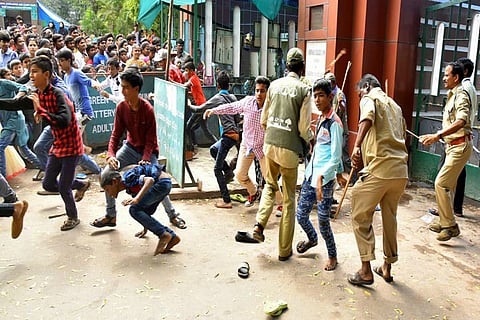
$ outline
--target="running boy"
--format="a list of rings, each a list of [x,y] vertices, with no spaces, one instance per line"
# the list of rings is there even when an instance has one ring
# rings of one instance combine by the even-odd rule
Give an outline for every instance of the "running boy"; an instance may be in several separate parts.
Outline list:
[[[72,104],[66,99],[62,90],[52,86],[50,81],[53,70],[52,64],[49,58],[45,56],[39,56],[32,59],[30,70],[30,78],[38,91],[30,96],[34,103],[36,121],[40,121],[40,117],[44,119],[50,124],[54,139],[48,158],[45,171],[45,176],[43,180],[43,188],[48,191],[53,192],[59,192],[65,204],[66,213],[68,217],[61,227],[62,232],[76,227],[80,222],[75,202],[82,200],[85,193],[90,185],[90,181],[82,182],[75,178],[75,168],[80,157],[83,153],[83,145],[80,131]],[[75,199],[71,190],[77,190],[75,194]],[[57,182],[57,175],[59,178]]]

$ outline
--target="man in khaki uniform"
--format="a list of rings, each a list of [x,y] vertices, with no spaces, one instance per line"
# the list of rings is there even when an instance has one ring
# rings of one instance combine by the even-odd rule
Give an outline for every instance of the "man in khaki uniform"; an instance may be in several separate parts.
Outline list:
[[[308,145],[313,136],[310,129],[311,113],[311,88],[299,80],[299,76],[304,72],[304,54],[299,48],[291,48],[287,54],[287,68],[289,72],[287,76],[273,81],[268,90],[261,117],[261,123],[265,131],[264,149],[266,168],[266,184],[262,194],[253,234],[253,238],[258,242],[264,242],[263,231],[273,210],[275,194],[279,189],[277,176],[282,175],[283,209],[279,230],[279,261],[287,261],[292,254],[292,245],[295,222],[295,191],[298,172],[299,154],[303,153],[302,145]]]
[[[361,99],[360,104],[360,116],[358,133],[351,158],[355,168],[359,169],[364,165],[359,174],[358,179],[352,190],[352,224],[362,264],[361,268],[355,274],[348,276],[348,281],[355,285],[371,285],[374,281],[370,261],[375,259],[375,237],[372,225],[375,208],[379,202],[382,210],[384,264],[372,269],[387,282],[393,281],[391,274],[391,264],[398,260],[397,243],[397,225],[396,218],[398,203],[408,181],[408,170],[407,163],[408,155],[405,140],[406,127],[401,108],[381,90],[379,80],[371,74],[365,74],[357,85]]]
[[[446,154],[445,161],[438,174],[435,180],[435,193],[438,206],[438,211],[440,219],[438,223],[433,223],[428,227],[432,231],[438,233],[437,240],[442,241],[446,241],[458,236],[460,232],[453,213],[452,195],[455,190],[458,177],[471,156],[472,150],[472,141],[471,120],[470,116],[471,110],[471,101],[469,96],[461,84],[464,77],[464,72],[462,66],[456,62],[452,62],[446,66],[443,78],[445,88],[449,89],[447,96],[447,101],[443,111],[442,130],[434,134],[421,135],[419,141],[428,146],[443,139],[446,143],[445,150]]]

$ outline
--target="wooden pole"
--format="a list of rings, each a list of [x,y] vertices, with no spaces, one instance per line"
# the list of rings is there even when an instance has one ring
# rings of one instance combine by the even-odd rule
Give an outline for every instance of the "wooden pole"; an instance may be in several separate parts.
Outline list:
[[[343,201],[345,197],[351,180],[354,172],[354,168],[352,166],[351,172],[350,170],[349,176],[346,183],[342,196],[339,202],[335,213],[334,220],[336,219],[340,211]]]
[[[174,0],[171,0],[170,3],[168,16],[167,37],[167,61],[165,71],[165,80],[169,82],[169,72],[171,60],[171,36],[172,28],[173,16],[173,12]]]

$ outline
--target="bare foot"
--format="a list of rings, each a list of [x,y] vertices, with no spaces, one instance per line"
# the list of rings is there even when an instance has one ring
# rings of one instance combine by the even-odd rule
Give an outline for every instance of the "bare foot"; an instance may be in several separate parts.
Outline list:
[[[336,269],[337,263],[337,258],[335,257],[333,258],[329,258],[327,263],[324,268],[325,271],[332,271]]]
[[[167,253],[169,251],[182,240],[180,238],[177,234],[174,238],[172,238],[165,248],[164,252],[162,253]]]
[[[18,238],[21,233],[23,229],[23,222],[24,216],[28,208],[28,202],[25,200],[21,201],[18,201],[14,203],[14,207],[13,218],[11,229],[11,235],[13,239],[14,239]]]
[[[159,241],[157,245],[156,249],[154,253],[154,256],[158,255],[158,254],[166,252],[165,251],[166,247],[172,238],[172,236],[169,232],[165,231],[159,238]]]
[[[148,231],[145,227],[144,229],[136,233],[135,232],[135,237],[142,238],[147,234]]]

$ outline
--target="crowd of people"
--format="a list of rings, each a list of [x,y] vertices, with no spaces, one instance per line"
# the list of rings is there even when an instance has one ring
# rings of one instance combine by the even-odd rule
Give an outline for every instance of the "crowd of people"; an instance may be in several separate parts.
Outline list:
[[[273,81],[261,75],[255,79],[255,95],[238,100],[230,91],[229,73],[219,72],[216,78],[218,93],[207,101],[192,57],[185,51],[183,39],[176,39],[176,52],[168,52],[158,37],[140,39],[135,32],[126,36],[109,34],[94,38],[86,36],[76,26],[56,30],[48,25],[39,35],[33,27],[23,27],[20,23],[12,32],[0,31],[0,106],[3,129],[0,135],[0,191],[6,202],[0,208],[0,216],[13,217],[12,238],[20,234],[28,203],[19,200],[5,179],[5,147],[14,141],[23,157],[40,170],[34,179],[41,181],[45,194],[61,194],[68,217],[61,226],[62,231],[73,229],[80,223],[76,206],[90,186],[89,180],[76,179],[75,168],[78,164],[100,177],[100,184],[106,195],[106,213],[89,224],[96,228],[116,227],[116,200],[120,191],[126,190],[133,198],[121,202],[144,228],[135,235],[142,238],[149,230],[159,238],[154,254],[166,253],[181,241],[179,235],[152,216],[161,202],[171,222],[178,229],[186,229],[186,224],[170,202],[171,177],[158,162],[159,150],[154,110],[150,102],[139,95],[144,80],[140,72],[151,69],[169,70],[168,79],[186,87],[189,97],[186,132],[186,161],[195,155],[195,130],[201,127],[211,142],[210,153],[215,162],[214,171],[222,199],[214,205],[222,209],[232,209],[232,199],[227,184],[235,177],[247,190],[246,207],[252,206],[259,201],[253,233],[238,232],[236,241],[261,244],[265,239],[264,231],[276,204],[281,216],[278,241],[278,259],[286,262],[292,255],[295,218],[308,238],[297,243],[296,250],[300,255],[318,244],[318,235],[309,217],[314,205],[317,204],[319,230],[326,245],[328,256],[325,271],[335,270],[337,263],[337,248],[330,222],[335,184],[346,185],[342,172],[356,172],[352,193],[352,222],[362,267],[347,278],[353,285],[372,285],[374,272],[388,282],[393,281],[391,265],[398,260],[396,213],[399,201],[408,181],[406,126],[401,107],[383,91],[377,77],[365,73],[356,86],[361,100],[359,126],[352,154],[348,153],[347,102],[344,94],[336,84],[335,74],[330,73],[310,84],[304,80],[305,56],[300,48],[291,48],[286,55],[284,75]],[[466,58],[447,65],[444,76],[445,88],[449,90],[441,131],[420,137],[419,141],[426,145],[444,140],[446,157],[434,184],[439,208],[430,212],[440,215],[440,221],[430,225],[429,230],[438,233],[438,241],[446,241],[461,234],[454,215],[461,215],[461,209],[452,207],[452,193],[472,151],[471,126],[476,104],[476,90],[467,80],[474,64]],[[93,87],[117,105],[112,132],[108,146],[105,168],[101,169],[87,154],[82,138],[84,127],[94,116],[86,87]],[[370,262],[375,259],[375,240],[372,225],[378,203],[382,210],[384,263],[372,269]],[[222,128],[219,138],[211,133],[205,121],[211,115],[218,115]],[[305,161],[305,173],[298,202],[295,198],[299,164]],[[239,150],[235,165],[226,162],[227,154],[234,146]],[[254,183],[247,172],[255,160],[260,178]],[[104,71],[107,79],[99,83],[93,74]],[[319,115],[312,129],[312,107]]]

